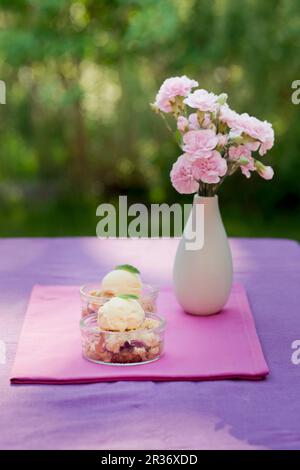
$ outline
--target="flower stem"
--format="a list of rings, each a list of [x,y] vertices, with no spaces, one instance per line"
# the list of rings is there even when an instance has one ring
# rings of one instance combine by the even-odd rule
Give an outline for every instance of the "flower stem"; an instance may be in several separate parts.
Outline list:
[[[180,149],[181,151],[182,149],[176,138],[176,135],[175,137],[174,132],[168,122],[164,114],[160,112],[159,113],[159,114],[162,118],[167,128],[170,132],[171,133],[174,140],[175,140],[176,144]]]

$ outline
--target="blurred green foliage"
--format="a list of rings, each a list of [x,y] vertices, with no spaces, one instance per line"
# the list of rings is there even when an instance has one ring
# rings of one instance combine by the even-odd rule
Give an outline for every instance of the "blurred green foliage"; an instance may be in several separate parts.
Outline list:
[[[300,14],[299,0],[20,0],[0,0],[0,79],[5,81],[7,89],[7,105],[1,105],[0,136],[0,236],[55,235],[95,235],[97,205],[104,201],[116,201],[119,194],[127,194],[131,202],[190,202],[191,198],[178,195],[169,182],[169,171],[178,154],[178,150],[159,119],[149,108],[162,81],[169,76],[185,74],[198,80],[201,86],[217,93],[228,92],[230,105],[239,112],[246,112],[273,122],[277,143],[265,160],[275,168],[276,176],[271,182],[262,181],[256,174],[249,181],[239,174],[226,181],[221,191],[222,207],[226,226],[231,236],[273,236],[300,239],[299,201],[300,159],[298,153],[300,142],[299,125],[300,107],[291,103],[292,82],[299,78]]]

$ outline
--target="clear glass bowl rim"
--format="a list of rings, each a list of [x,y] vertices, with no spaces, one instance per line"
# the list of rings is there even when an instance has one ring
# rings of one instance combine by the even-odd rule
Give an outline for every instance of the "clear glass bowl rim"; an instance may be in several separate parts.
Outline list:
[[[94,288],[95,291],[96,286],[100,287],[96,282],[92,282],[82,285],[80,288],[80,295],[89,301],[94,302],[99,302],[99,299],[109,299],[112,297],[91,295],[91,294],[85,292],[86,289],[90,288],[90,289]],[[156,286],[150,285],[152,284],[143,283],[142,289],[142,293],[141,298],[143,298],[143,288],[144,288],[148,289],[150,294],[156,296],[158,295],[160,289]]]
[[[165,318],[153,313],[145,312],[145,317],[151,318],[157,320],[161,323],[155,328],[150,328],[138,329],[126,331],[117,331],[103,330],[98,327],[93,326],[93,327],[86,325],[86,321],[92,317],[97,318],[97,314],[93,313],[81,319],[79,323],[81,331],[87,331],[91,333],[98,334],[102,333],[112,335],[116,334],[117,335],[124,335],[128,334],[128,336],[137,332],[155,332],[157,333],[165,331],[166,322]]]

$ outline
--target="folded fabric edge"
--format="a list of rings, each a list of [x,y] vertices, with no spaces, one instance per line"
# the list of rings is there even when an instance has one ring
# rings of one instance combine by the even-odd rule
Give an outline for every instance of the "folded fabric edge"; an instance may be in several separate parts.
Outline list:
[[[43,385],[75,385],[107,382],[128,381],[143,381],[164,382],[179,381],[177,382],[186,381],[206,381],[229,380],[244,380],[257,381],[264,380],[270,372],[266,370],[258,374],[247,374],[225,375],[217,375],[213,377],[206,376],[198,377],[200,376],[178,377],[174,376],[166,377],[155,377],[151,376],[135,377],[125,377],[121,376],[113,377],[93,378],[87,379],[43,379],[35,378],[37,379],[29,378],[11,378],[10,381],[11,385],[32,385],[36,384]]]
[[[269,368],[267,363],[265,357],[259,335],[258,334],[254,316],[253,311],[250,305],[250,300],[246,289],[244,285],[240,283],[233,284],[235,288],[239,293],[238,302],[240,306],[240,311],[242,315],[244,326],[252,356],[254,373],[255,374],[257,370],[266,370],[269,375]]]

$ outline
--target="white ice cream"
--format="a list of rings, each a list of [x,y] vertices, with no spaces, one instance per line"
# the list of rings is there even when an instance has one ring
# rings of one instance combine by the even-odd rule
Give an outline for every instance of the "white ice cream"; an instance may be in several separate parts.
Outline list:
[[[101,288],[102,294],[115,295],[128,294],[132,294],[140,297],[142,289],[142,283],[139,274],[120,269],[117,269],[110,272],[102,279]]]
[[[125,299],[117,297],[114,297],[99,308],[98,317],[98,324],[101,329],[105,330],[122,332],[128,330],[134,330],[141,327],[145,318],[145,313],[138,301],[134,299]]]

